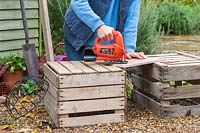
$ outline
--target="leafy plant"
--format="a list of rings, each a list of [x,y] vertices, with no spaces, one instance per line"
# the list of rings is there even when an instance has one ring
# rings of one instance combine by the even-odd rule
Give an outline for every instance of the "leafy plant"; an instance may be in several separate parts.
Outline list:
[[[63,36],[64,38],[63,34],[64,36],[63,29],[64,19],[65,13],[69,5],[71,0],[48,0],[48,6],[49,12],[50,24],[52,36],[53,44],[56,44],[62,41],[63,41]]]
[[[157,29],[161,28],[164,32],[166,34],[197,34],[198,31],[196,30],[198,26],[200,23],[200,15],[199,10],[195,9],[195,10],[192,8],[196,8],[189,5],[183,5],[182,3],[178,2],[163,2],[165,3],[161,3],[158,8],[159,13],[158,18],[158,24]]]
[[[22,84],[16,84],[16,86],[14,86],[20,90],[22,94],[26,95],[27,94],[33,94],[34,91],[37,90],[37,87],[34,80],[30,79],[25,80],[27,81],[20,83]]]
[[[8,65],[8,70],[9,68],[10,73],[14,73],[16,69],[20,69],[24,71],[26,71],[26,66],[25,61],[22,57],[21,58],[19,54],[13,54],[15,55],[3,56],[5,57],[0,57],[0,64],[4,65]]]
[[[158,9],[157,4],[151,1],[142,1],[140,13],[140,16],[138,28],[137,48],[137,51],[142,51],[146,54],[150,54],[161,53],[163,49],[163,47],[160,42],[160,36],[161,32],[156,30],[158,19]]]

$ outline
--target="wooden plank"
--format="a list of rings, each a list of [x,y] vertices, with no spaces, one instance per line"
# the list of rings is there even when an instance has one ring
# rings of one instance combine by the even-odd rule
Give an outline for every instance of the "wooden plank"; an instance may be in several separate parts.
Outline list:
[[[178,52],[178,54],[190,57],[198,59],[200,59],[200,57],[198,56],[197,56],[190,54],[182,52],[176,51],[177,54]]]
[[[194,60],[192,61],[180,61],[168,62],[164,62],[164,64],[171,65],[179,65],[183,64],[186,65],[195,64],[199,63],[200,65],[200,60]]]
[[[85,63],[77,61],[72,61],[71,63],[76,66],[76,67],[80,69],[85,73],[91,73],[98,72],[90,68],[83,64]]]
[[[0,20],[9,20],[18,19],[22,19],[21,12],[20,10],[0,10]],[[27,19],[33,18],[37,18],[38,20],[39,16],[39,12],[38,9],[29,9],[31,10],[26,10],[26,13]]]
[[[113,72],[122,71],[122,69],[111,65],[100,64],[100,65]]]
[[[19,49],[15,50],[3,51],[0,51],[0,56],[7,56],[11,54],[18,54],[23,55],[23,50],[21,49],[17,50]],[[38,47],[36,47],[36,52],[38,55]]]
[[[60,89],[59,92],[59,101],[70,100],[76,100],[87,99],[104,98],[122,97],[126,96],[125,95],[125,89],[124,85],[113,85],[111,86],[100,86],[90,87],[80,88],[76,88]]]
[[[56,89],[56,86],[47,78],[44,79],[49,83],[49,87],[48,91],[51,95],[56,101],[60,101],[59,98],[60,98],[59,95],[60,95],[59,92],[60,91],[57,87]]]
[[[42,22],[43,33],[44,41],[46,56],[47,61],[54,61],[53,47],[51,33],[49,20],[48,9],[47,4],[47,0],[39,0],[40,13]]]
[[[160,82],[158,82],[154,83],[143,78],[136,75],[132,74],[132,81],[133,85],[142,90],[150,94],[156,96],[154,97],[162,98],[162,91],[164,87]]]
[[[190,98],[195,98],[200,97],[200,85],[193,85],[189,86],[189,85],[187,86],[183,86],[171,87],[163,89],[163,99],[167,100],[174,99]]]
[[[77,126],[90,125],[94,124],[111,123],[122,122],[126,121],[124,119],[124,115],[123,113],[120,113],[116,114],[112,114],[98,115],[88,116],[80,117],[64,118],[60,118],[61,121],[60,124],[61,127],[70,127]]]
[[[0,1],[0,10],[13,9],[20,9],[20,1],[12,0],[7,0],[5,1]],[[26,0],[25,3],[25,5],[26,9],[37,8],[39,8],[38,4],[38,0]]]
[[[184,116],[188,114],[188,113],[192,115],[199,115],[200,113],[200,105],[194,105],[186,106],[176,105],[172,105],[168,107],[163,107],[164,115],[165,113],[164,117],[168,117],[169,118],[173,117]]]
[[[95,62],[83,62],[85,65],[97,71],[98,72],[110,72],[110,70],[105,68],[105,67],[102,66]]]
[[[23,27],[22,20],[6,20],[4,21],[0,21],[0,31],[3,30],[10,30],[23,29]],[[28,27],[31,28],[39,28],[39,20],[37,19],[29,19],[27,23],[28,23]]]
[[[172,81],[190,80],[193,80],[200,79],[200,63],[195,63],[197,64],[189,64],[185,65],[187,64],[175,65],[169,65],[167,69],[165,67],[163,70],[162,80],[163,82]]]
[[[22,30],[16,30],[4,31],[0,31],[0,42],[2,41],[13,40],[26,38],[25,37],[23,28]],[[39,37],[38,31],[39,33],[38,29],[29,29],[29,36],[30,38],[34,38]]]
[[[179,55],[176,53],[170,53],[168,54],[158,54],[148,55],[145,56],[149,57],[167,57]]]
[[[125,84],[125,72],[113,72],[111,73],[96,73],[84,74],[78,75],[60,76],[60,86],[57,88],[65,88],[78,87],[91,86],[108,85]]]
[[[190,112],[190,114],[200,114],[200,105],[180,106],[182,105],[162,105],[154,100],[139,92],[135,90],[134,89],[132,95],[135,101],[143,106],[147,109],[149,109],[155,114],[162,117],[169,118],[173,117],[184,116]]]
[[[57,103],[59,104],[59,107],[58,114],[74,113],[87,112],[98,111],[107,110],[124,109],[125,107],[125,98],[123,97],[121,98],[115,98],[103,99],[91,100],[75,101],[61,102]]]
[[[62,65],[57,62],[47,62],[48,66],[52,69],[59,75],[72,74],[69,70]]]
[[[44,64],[43,71],[44,69],[44,74],[58,89],[59,84],[58,86],[59,82],[59,76],[50,68],[49,67],[47,64]]]
[[[147,64],[151,64],[156,62],[160,62],[161,61],[160,57],[150,57],[152,58],[142,59],[136,59],[126,60],[129,62],[126,64],[114,64],[114,66],[122,68],[125,68],[134,67]]]
[[[54,110],[53,110],[51,102],[50,104],[48,100],[45,95],[44,101],[44,105],[45,109],[51,118],[54,123],[55,123],[56,127],[59,127],[59,120],[58,116]]]
[[[161,116],[162,114],[161,104],[157,102],[143,94],[138,91],[134,90],[132,92],[132,96],[133,100],[137,102],[137,103],[141,105],[147,109],[149,109],[155,114]]]
[[[24,44],[24,39],[20,39],[22,40],[16,40],[4,41],[0,42],[0,52],[3,51],[11,50],[22,49],[22,44]],[[35,44],[36,47],[40,46],[39,45],[38,38],[32,38],[34,39],[29,39],[29,42]]]
[[[87,99],[102,98],[120,97],[126,96],[125,95],[125,89],[124,85],[120,85],[106,86],[97,86],[93,87],[75,88],[68,88],[60,89],[56,88],[50,80],[46,79],[49,83],[49,93],[54,97],[56,101],[60,101],[75,100]]]
[[[78,68],[74,65],[67,61],[60,61],[59,63],[69,70],[72,74],[78,74],[85,73],[80,69]]]

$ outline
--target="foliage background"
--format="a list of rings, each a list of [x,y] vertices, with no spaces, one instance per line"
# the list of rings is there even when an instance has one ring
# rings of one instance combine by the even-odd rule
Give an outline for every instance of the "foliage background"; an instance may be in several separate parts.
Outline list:
[[[142,1],[138,32],[137,47],[137,51],[143,51],[147,54],[159,53],[164,49],[160,43],[160,35],[169,35],[173,34],[178,35],[187,34],[185,35],[192,34],[200,34],[200,0],[144,0],[140,0]],[[62,28],[63,30],[64,17],[66,10],[69,5],[71,0],[48,0],[48,4],[50,19],[51,30],[52,34],[53,44],[57,44],[58,42],[63,41],[63,33]]]

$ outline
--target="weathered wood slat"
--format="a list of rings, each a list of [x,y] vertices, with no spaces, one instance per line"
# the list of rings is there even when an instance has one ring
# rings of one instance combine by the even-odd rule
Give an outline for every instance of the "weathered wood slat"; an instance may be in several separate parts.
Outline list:
[[[134,67],[147,64],[151,64],[156,62],[160,62],[160,60],[161,62],[160,57],[150,57],[152,58],[142,59],[136,59],[126,60],[129,62],[126,64],[114,64],[114,66],[122,68],[125,68]]]
[[[0,42],[0,51],[4,52],[3,51],[11,50],[22,49],[22,44],[24,44],[24,40],[26,39],[21,39],[23,40],[16,40],[6,41]],[[29,39],[30,45],[31,43],[35,44],[36,47],[38,47],[39,43],[38,42],[38,38],[33,38],[35,39]]]
[[[47,62],[48,66],[54,70],[57,74],[61,75],[68,74],[72,74],[69,70],[62,65],[57,62]]]
[[[70,72],[74,74],[78,74],[85,73],[83,71],[72,64],[70,62],[66,61],[60,61],[59,63],[63,65],[64,67],[70,71],[72,71]]]
[[[161,104],[157,102],[152,99],[151,99],[143,94],[135,90],[133,90],[132,93],[132,97],[134,101],[135,101],[146,108],[146,109],[150,109],[152,112],[160,116],[162,116]]]
[[[83,62],[84,64],[90,68],[92,68],[92,69],[97,71],[98,72],[109,72],[110,70],[105,68],[105,67],[102,66],[95,62]]]
[[[22,30],[16,30],[4,31],[0,31],[0,42],[2,41],[13,40],[26,38],[25,37],[23,28]],[[39,35],[38,31],[39,33],[38,29],[29,29],[29,36],[30,38],[34,38],[39,37]]]
[[[59,82],[59,76],[50,68],[48,68],[50,67],[46,64],[45,63],[43,68],[45,76],[56,86],[58,86]]]
[[[0,10],[11,9],[20,9],[20,1],[14,0],[4,0],[6,1],[2,0],[0,2]],[[26,9],[35,8],[39,8],[38,4],[38,0],[26,0],[25,3],[25,5]]]
[[[76,67],[80,69],[85,73],[91,73],[98,72],[88,67],[81,62],[77,61],[74,61],[70,63],[72,63],[72,64],[76,66]]]
[[[200,59],[200,56],[197,56],[186,53],[177,51],[176,53],[181,54],[179,55],[183,55],[187,57],[192,57],[193,58]]]
[[[23,27],[22,20],[6,20],[4,21],[0,21],[0,31],[3,30],[10,30],[23,29]],[[37,19],[29,19],[27,23],[28,23],[28,27],[31,28],[39,28],[39,20]]]
[[[124,106],[125,100],[122,96],[122,98],[115,98],[103,99],[91,100],[75,101],[63,102],[59,102],[59,109],[58,114],[73,113],[85,112],[100,111],[103,109],[104,110],[109,110],[120,109],[124,109]]]
[[[106,114],[102,115],[90,116],[77,117],[67,118],[60,118],[61,124],[60,123],[61,127],[63,127],[70,126],[70,127],[74,126],[78,126],[89,125],[93,124],[108,123],[122,122],[126,121],[124,119],[124,114],[122,113],[117,113],[115,114]]]
[[[92,99],[99,98],[106,98],[119,97],[123,97],[125,92],[124,89],[125,89],[124,85],[120,85],[104,86],[99,86],[78,88],[69,88],[57,89],[50,81],[49,84],[49,91],[54,98],[58,101],[76,100]]]
[[[191,115],[196,114],[200,114],[200,105],[180,106],[182,105],[170,105],[164,106],[154,100],[143,94],[135,90],[134,89],[132,95],[134,100],[138,103],[145,107],[146,109],[150,109],[153,113],[161,117],[170,118],[172,117],[185,116],[189,111]]]
[[[192,85],[190,86],[183,86],[171,87],[163,89],[163,99],[167,100],[174,99],[189,98],[195,98],[200,97],[200,85]]]
[[[111,65],[109,66],[101,64],[99,65],[101,65],[107,69],[113,72],[120,71],[122,71],[122,69]]]
[[[163,86],[162,86],[160,82],[154,83],[152,83],[152,82],[145,79],[134,74],[132,74],[132,82],[134,86],[146,92],[155,96],[159,98],[162,98],[162,89],[165,87]]]
[[[58,114],[56,114],[56,112],[52,107],[52,105],[49,101],[45,95],[44,100],[44,105],[45,109],[48,113],[51,118],[55,124],[56,127],[59,127],[59,121]]]
[[[22,19],[21,12],[20,10],[0,10],[0,20],[9,20],[18,19]],[[26,15],[28,19],[33,18],[39,18],[39,13],[38,9],[30,9],[32,10],[27,10],[26,13]]]
[[[113,73],[94,73],[86,74],[76,75],[64,76],[60,76],[60,85],[55,87],[59,88],[79,87],[90,86],[107,85],[113,85],[120,84],[124,84],[125,80],[125,72],[117,72]]]

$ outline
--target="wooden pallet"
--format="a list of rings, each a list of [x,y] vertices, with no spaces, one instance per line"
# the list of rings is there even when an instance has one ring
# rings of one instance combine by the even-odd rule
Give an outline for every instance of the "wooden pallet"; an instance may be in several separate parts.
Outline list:
[[[106,66],[102,64],[98,64],[94,62],[87,62],[89,63],[81,62],[48,62],[44,68],[44,72],[45,76],[49,83],[49,90],[45,98],[45,107],[47,111],[57,127],[66,127],[87,125],[103,123],[123,122],[125,119],[125,103],[126,105],[125,96],[125,83],[126,73],[122,69],[112,66]]]
[[[199,105],[199,100],[195,100],[200,98],[200,59],[199,57],[183,53],[174,53],[176,54],[154,55],[155,56],[159,56],[163,59],[161,62],[150,65],[142,66],[134,68],[134,72],[132,75],[132,82],[135,87],[134,95],[134,99],[140,104],[152,110],[156,114],[163,117],[172,117],[185,115],[188,111],[192,111],[191,114],[200,114],[200,109],[198,109]],[[178,104],[173,104],[174,102],[177,103],[177,101],[181,102],[187,102],[188,100],[191,101],[191,105],[187,103],[187,106],[183,106]]]
[[[173,102],[175,103],[170,103],[170,105],[165,105],[161,104],[159,100],[156,100],[150,96],[148,96],[142,92],[136,91],[138,90],[133,90],[132,97],[134,101],[135,101],[147,109],[149,109],[155,114],[161,117],[166,118],[176,117],[181,116],[185,116],[193,114],[200,114],[200,99],[186,99]],[[190,105],[182,105],[179,103],[181,103],[186,102],[186,104],[188,104],[189,102]],[[194,104],[191,104],[192,103]]]

